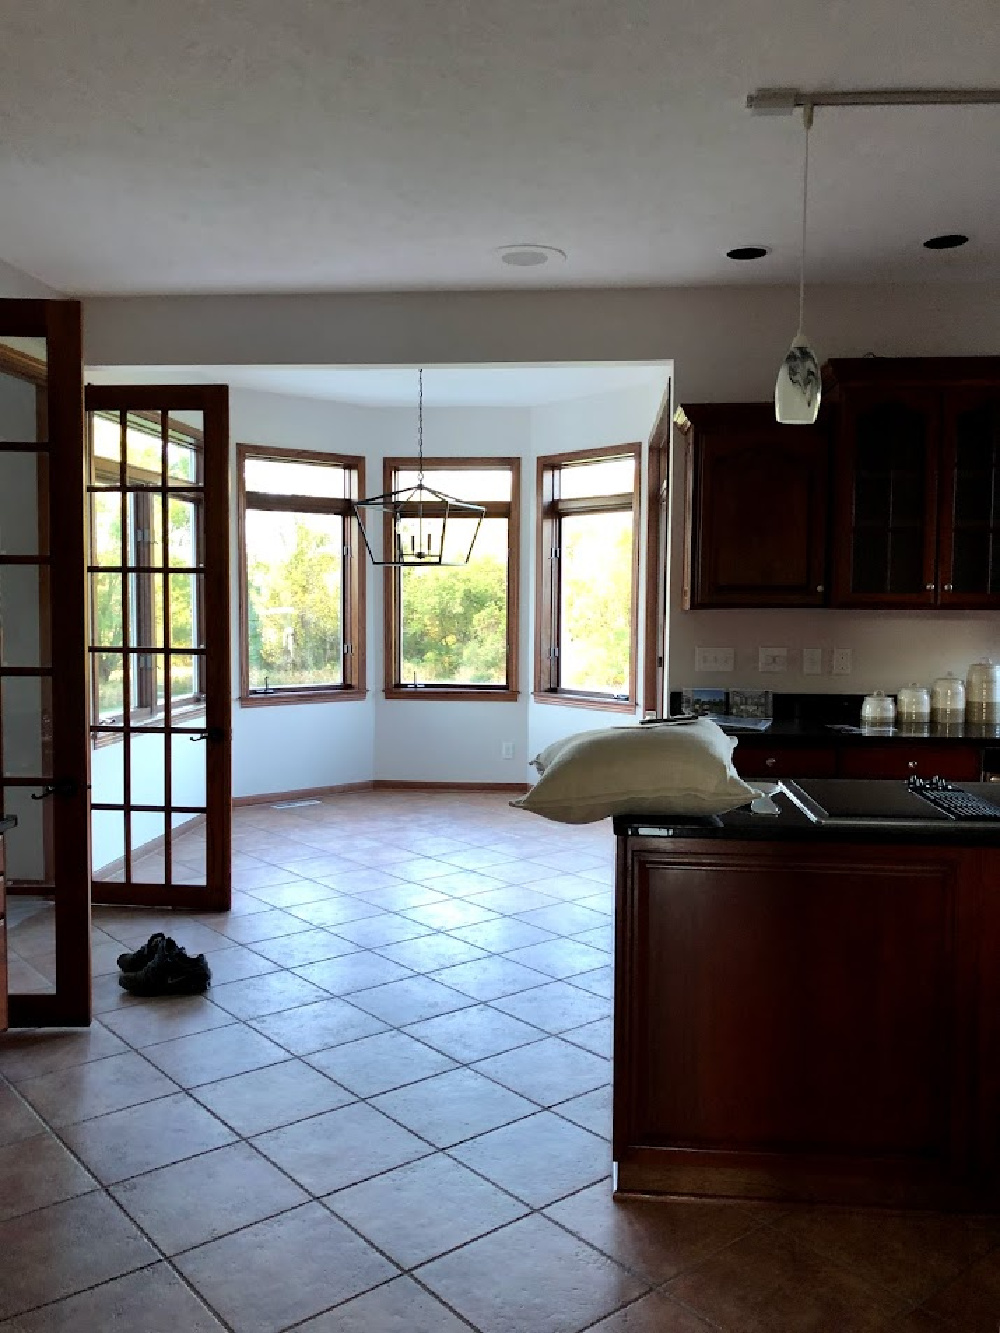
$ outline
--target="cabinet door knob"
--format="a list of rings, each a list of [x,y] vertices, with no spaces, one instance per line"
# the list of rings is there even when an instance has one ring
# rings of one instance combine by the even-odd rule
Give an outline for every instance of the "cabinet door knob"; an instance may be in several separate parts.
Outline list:
[[[935,587],[934,583],[928,583],[924,585],[926,591],[934,591]]]
[[[949,592],[953,590],[953,585],[950,583],[946,583],[943,590]]]
[[[816,586],[816,593],[823,593],[825,590],[825,585],[821,584]]]
[[[765,761],[765,766],[769,768],[774,767],[776,763],[776,759],[773,757],[768,757]]]
[[[918,760],[909,760],[907,766],[911,770],[918,768]]]

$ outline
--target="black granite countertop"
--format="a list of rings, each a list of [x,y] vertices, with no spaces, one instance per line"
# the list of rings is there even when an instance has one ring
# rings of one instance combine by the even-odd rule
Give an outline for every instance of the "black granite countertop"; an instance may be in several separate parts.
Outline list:
[[[780,812],[776,815],[756,813],[748,806],[717,816],[699,818],[679,816],[615,816],[613,825],[616,836],[674,839],[702,838],[751,841],[838,842],[872,844],[988,846],[1000,848],[1000,820],[990,823],[934,818],[916,820],[890,815],[866,826],[814,822],[783,790],[780,783],[753,783],[764,790],[776,789],[770,799]],[[855,791],[861,799],[860,804],[878,806],[878,796],[886,794],[885,809],[899,808],[906,784],[900,781],[830,779],[826,783]],[[961,789],[999,803],[996,784],[964,782]]]
[[[6,817],[0,816],[0,836],[17,826],[17,818],[13,816]]]

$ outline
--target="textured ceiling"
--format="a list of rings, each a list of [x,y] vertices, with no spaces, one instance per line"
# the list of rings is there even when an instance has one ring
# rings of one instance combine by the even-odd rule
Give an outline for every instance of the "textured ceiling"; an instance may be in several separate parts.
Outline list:
[[[802,121],[750,117],[744,95],[755,87],[986,86],[1000,82],[1000,6],[993,0],[711,0],[281,0],[31,0],[0,0],[0,258],[63,291],[83,294],[648,285],[786,281],[796,276]],[[819,111],[813,136],[809,275],[813,281],[969,280],[1000,277],[1000,107]],[[565,249],[567,262],[521,271],[501,265],[495,247],[533,241]],[[919,243],[929,235],[956,229],[973,237],[963,251],[930,254]],[[774,247],[766,260],[739,266],[723,258],[727,247],[753,241]]]

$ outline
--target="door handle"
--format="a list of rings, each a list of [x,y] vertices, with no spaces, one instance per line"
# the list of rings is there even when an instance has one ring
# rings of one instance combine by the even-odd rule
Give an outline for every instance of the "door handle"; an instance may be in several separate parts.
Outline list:
[[[205,731],[198,735],[193,735],[188,738],[192,742],[203,742],[207,741],[216,744],[224,741],[226,737],[226,733],[224,729],[220,727],[208,727]]]
[[[45,784],[41,792],[31,794],[31,799],[36,802],[53,795],[64,797],[72,797],[76,795],[78,788],[76,780],[67,778],[55,780],[50,784]]]

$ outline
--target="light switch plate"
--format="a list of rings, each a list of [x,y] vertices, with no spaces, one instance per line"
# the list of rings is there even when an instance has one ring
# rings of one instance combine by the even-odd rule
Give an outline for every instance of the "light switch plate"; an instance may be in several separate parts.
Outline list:
[[[734,671],[735,653],[734,648],[714,648],[697,646],[695,654],[695,672],[730,672]]]
[[[784,672],[787,668],[787,647],[764,647],[759,647],[758,668],[759,672]]]
[[[823,667],[822,654],[822,648],[803,648],[802,653],[802,672],[809,675],[822,674]]]
[[[831,672],[835,675],[847,675],[852,673],[852,650],[848,648],[833,648],[831,662]]]

